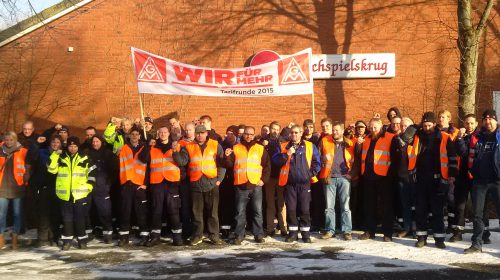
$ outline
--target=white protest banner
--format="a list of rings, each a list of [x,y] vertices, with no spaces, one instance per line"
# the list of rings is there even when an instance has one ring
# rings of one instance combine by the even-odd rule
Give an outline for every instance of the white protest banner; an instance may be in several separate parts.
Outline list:
[[[325,54],[313,55],[312,61],[312,75],[314,79],[329,79],[362,78],[388,78],[395,77],[395,53],[366,53],[364,54]]]
[[[259,97],[282,96],[313,94],[313,80],[311,74],[311,58],[312,54],[311,49],[307,49],[281,59],[264,64],[244,68],[228,69],[219,69],[196,66],[177,62],[132,47],[132,58],[138,86],[139,93],[210,96],[223,97]]]

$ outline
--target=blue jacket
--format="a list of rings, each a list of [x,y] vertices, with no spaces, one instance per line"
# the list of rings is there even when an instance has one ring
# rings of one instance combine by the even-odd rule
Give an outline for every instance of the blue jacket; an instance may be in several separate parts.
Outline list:
[[[313,151],[312,159],[310,169],[307,163],[306,154],[306,150],[305,145],[303,141],[301,141],[295,152],[291,157],[290,164],[290,170],[287,184],[291,185],[294,184],[305,184],[310,182],[311,177],[316,176],[320,172],[321,166],[320,158],[319,153],[315,145],[312,145]],[[282,153],[280,146],[275,152],[272,159],[276,166],[282,167],[286,163],[288,158],[287,153]],[[289,142],[286,147],[288,149],[293,145]]]

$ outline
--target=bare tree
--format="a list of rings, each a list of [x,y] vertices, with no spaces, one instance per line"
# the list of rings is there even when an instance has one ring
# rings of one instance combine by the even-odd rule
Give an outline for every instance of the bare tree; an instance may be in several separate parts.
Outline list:
[[[488,0],[482,13],[478,24],[474,26],[472,19],[472,15],[471,0],[458,0],[458,6],[457,10],[458,16],[458,46],[460,53],[460,68],[459,91],[459,116],[462,121],[466,114],[475,113],[475,107],[477,80],[477,76],[478,60],[481,36],[486,25],[489,16],[493,6],[493,0]]]

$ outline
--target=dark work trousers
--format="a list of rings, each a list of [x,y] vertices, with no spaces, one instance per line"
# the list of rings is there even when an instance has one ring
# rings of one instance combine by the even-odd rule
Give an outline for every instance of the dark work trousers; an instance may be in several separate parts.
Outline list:
[[[384,235],[391,237],[393,233],[393,222],[394,218],[393,201],[393,187],[391,183],[391,179],[388,177],[382,177],[375,179],[364,179],[363,184],[364,220],[365,230],[372,236],[376,234],[378,206],[378,200],[380,196],[382,215],[382,231]]]
[[[265,209],[266,216],[265,231],[268,235],[274,232],[275,226],[274,220],[277,219],[277,225],[281,232],[286,232],[287,225],[286,222],[286,214],[283,210],[285,206],[284,193],[285,188],[278,186],[278,178],[273,178],[271,177],[268,182],[264,185],[265,201],[266,208]]]
[[[166,214],[172,233],[182,233],[182,226],[180,218],[180,214],[181,200],[179,192],[179,182],[170,182],[164,179],[160,184],[151,184],[150,188],[152,209],[151,232],[151,238],[159,237],[161,233],[163,212],[166,208]]]
[[[91,199],[90,207],[94,208],[96,211],[96,216],[99,221],[101,227],[103,231],[103,235],[111,236],[113,231],[112,222],[112,207],[109,192],[109,186],[103,190],[94,188],[90,195]]]
[[[219,217],[220,229],[227,231],[234,230],[235,226],[235,222],[234,221],[236,213],[235,194],[235,188],[233,184],[234,180],[233,176],[227,176],[227,172],[226,176],[222,182],[219,189],[219,195],[220,199],[219,204]]]
[[[179,190],[181,201],[181,214],[182,232],[183,238],[187,238],[192,235],[193,227],[192,209],[191,192],[189,178],[185,178],[187,179],[181,181],[179,188]]]
[[[287,217],[288,229],[292,232],[300,230],[302,235],[302,238],[306,238],[310,237],[310,227],[311,223],[310,212],[311,194],[311,190],[310,183],[306,183],[304,184],[287,184],[284,191],[284,195],[287,213]],[[300,220],[299,222],[298,217]]]
[[[351,181],[350,207],[352,218],[352,225],[354,230],[359,230],[363,228],[363,195],[362,197],[363,192],[362,189],[363,185],[360,179]]]
[[[60,232],[59,226],[61,223],[61,218],[60,201],[56,196],[54,187],[41,186],[37,188],[35,195],[36,206],[38,217],[38,241],[46,241],[55,242],[59,238]]]
[[[416,232],[417,237],[424,236],[426,239],[427,235],[428,224],[430,220],[435,240],[438,241],[444,241],[445,236],[444,215],[444,207],[447,200],[448,183],[442,180],[439,175],[423,174],[417,173],[416,194],[416,223],[417,227]],[[432,213],[432,218],[428,219],[428,212]]]
[[[460,231],[464,231],[465,225],[465,210],[466,206],[472,187],[472,180],[471,180],[460,175],[455,182],[454,198],[454,202],[449,210],[449,217],[448,221],[451,223],[451,227],[456,230]],[[486,226],[484,236],[485,234],[488,238],[490,234],[487,230],[487,225],[489,225],[489,220],[487,216],[487,208],[485,203],[483,214],[483,222]]]
[[[214,239],[219,239],[219,223],[218,216],[219,194],[219,187],[217,186],[206,192],[191,191],[192,203],[193,219],[193,238],[198,237],[202,238],[205,227],[204,226],[204,211],[207,212],[207,230],[209,234],[209,238]]]
[[[412,230],[412,224],[413,220],[412,216],[412,209],[414,206],[415,188],[412,182],[409,177],[404,178],[395,178],[395,182],[396,190],[398,195],[395,196],[398,203],[398,220],[402,225],[404,231],[409,232]]]
[[[78,240],[79,241],[86,241],[88,237],[85,232],[86,219],[88,211],[88,203],[86,198],[79,199],[73,202],[73,197],[70,197],[69,201],[61,201],[61,209],[63,225],[61,240],[66,243],[71,241],[74,237],[75,234]]]
[[[311,202],[310,206],[311,220],[311,225],[314,231],[319,231],[324,229],[325,225],[325,217],[326,201],[323,186],[318,182],[311,185]]]
[[[148,236],[149,232],[147,228],[148,207],[148,203],[147,192],[145,189],[137,188],[138,186],[129,182],[121,187],[120,194],[121,198],[120,202],[121,202],[120,224],[119,233],[120,237],[127,237],[130,233],[131,224],[131,220],[132,210],[135,214],[135,221],[139,229],[141,236]]]

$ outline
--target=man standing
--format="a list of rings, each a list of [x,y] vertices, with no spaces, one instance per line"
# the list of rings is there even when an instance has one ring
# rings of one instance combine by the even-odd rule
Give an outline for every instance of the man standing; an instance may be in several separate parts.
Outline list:
[[[160,243],[160,239],[162,223],[163,210],[166,209],[173,237],[173,246],[180,246],[183,244],[182,237],[182,225],[180,219],[179,210],[181,205],[181,201],[179,193],[179,184],[181,177],[181,173],[177,163],[173,160],[172,153],[172,144],[169,140],[170,133],[168,128],[164,126],[158,129],[158,134],[159,138],[154,146],[147,146],[140,152],[139,157],[140,161],[149,165],[149,174],[150,192],[152,203],[152,213],[150,238],[145,245],[149,248]]]
[[[181,211],[182,233],[183,239],[187,239],[192,233],[193,228],[192,213],[192,206],[189,179],[187,175],[186,169],[183,165],[181,168],[180,166],[181,174],[180,192],[181,202]],[[188,143],[194,142],[195,138],[195,126],[193,122],[188,122],[185,126],[185,135],[178,142],[178,150],[182,147],[186,147]]]
[[[422,129],[417,132],[413,140],[412,150],[409,155],[410,166],[416,166],[416,221],[417,227],[416,231],[417,239],[415,246],[419,248],[427,245],[428,213],[432,212],[432,228],[436,247],[442,249],[446,248],[445,244],[444,209],[450,182],[453,183],[457,172],[457,161],[455,149],[450,136],[446,133],[439,130],[436,126],[436,115],[432,112],[425,112],[422,118]]]
[[[270,160],[268,155],[263,146],[254,141],[255,133],[255,127],[247,126],[244,130],[241,143],[234,145],[233,149],[227,148],[225,151],[225,158],[227,167],[233,167],[234,179],[236,209],[236,218],[235,236],[234,245],[240,245],[244,237],[246,222],[246,210],[248,202],[250,201],[253,209],[253,218],[252,229],[255,241],[258,243],[264,243],[263,219],[262,214],[262,186],[268,181],[270,174]]]
[[[173,158],[180,166],[188,165],[188,175],[190,179],[194,230],[190,242],[192,246],[201,244],[204,230],[204,211],[208,212],[207,223],[207,227],[210,241],[217,246],[223,244],[219,236],[218,203],[219,205],[219,186],[225,174],[225,169],[222,165],[223,157],[224,153],[220,145],[217,141],[208,138],[208,133],[207,129],[203,124],[195,127],[195,141],[188,144],[177,153],[177,143],[171,147],[174,149]]]
[[[298,240],[298,231],[301,230],[302,240],[306,243],[311,243],[310,232],[310,212],[311,192],[310,187],[312,182],[317,182],[316,176],[319,172],[321,168],[319,153],[315,145],[308,141],[301,139],[303,131],[301,126],[297,125],[293,125],[290,130],[290,141],[281,144],[281,149],[274,154],[272,159],[277,165],[281,167],[278,185],[285,188],[285,200],[287,211],[287,220],[289,228],[289,234],[285,241],[290,242]],[[300,216],[300,226],[298,218]]]
[[[348,241],[352,239],[352,224],[351,213],[349,205],[350,193],[350,179],[349,172],[354,159],[354,148],[351,142],[345,142],[343,134],[344,129],[341,123],[335,123],[333,126],[333,134],[323,137],[320,142],[318,149],[321,154],[321,170],[319,176],[324,189],[326,205],[325,214],[325,226],[326,232],[322,235],[321,239],[328,239],[335,236],[336,223],[335,210],[335,202],[337,192],[339,197],[341,216],[341,227],[344,240]]]
[[[483,210],[485,205],[486,195],[488,191],[492,192],[497,211],[497,215],[500,215],[500,145],[500,131],[498,128],[497,116],[495,111],[490,109],[483,112],[482,119],[483,126],[479,132],[473,134],[470,141],[469,157],[468,161],[471,174],[473,178],[472,195],[472,201],[474,214],[472,244],[470,248],[465,249],[466,254],[478,252],[482,252],[484,226],[483,219]]]
[[[215,140],[219,143],[221,143],[223,140],[221,136],[215,132],[215,131],[212,127],[212,118],[208,115],[204,115],[200,117],[200,121],[202,125],[206,128],[208,135],[209,138]]]

